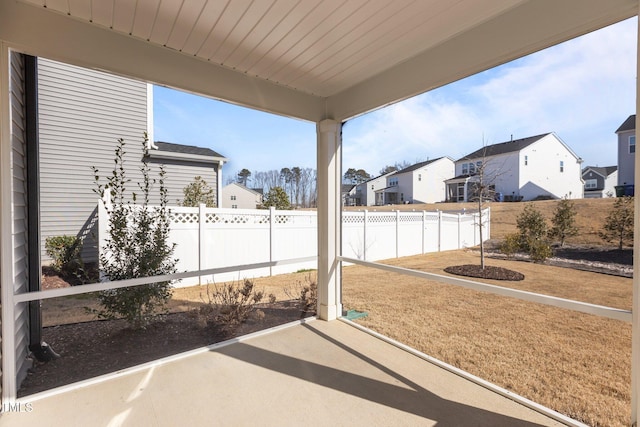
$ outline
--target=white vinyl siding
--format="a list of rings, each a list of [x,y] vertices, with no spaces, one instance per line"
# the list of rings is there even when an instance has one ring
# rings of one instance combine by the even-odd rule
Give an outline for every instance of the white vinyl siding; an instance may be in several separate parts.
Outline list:
[[[48,261],[44,248],[45,238],[61,234],[85,236],[85,250],[83,255],[87,261],[95,261],[97,253],[92,236],[96,233],[93,228],[98,195],[93,192],[95,187],[91,166],[96,166],[104,178],[113,167],[114,151],[118,137],[127,141],[125,160],[131,167],[126,170],[132,180],[129,188],[137,191],[135,182],[139,181],[142,140],[147,124],[147,84],[141,82],[39,58],[38,63],[38,91],[39,113],[42,259]]]
[[[24,94],[24,60],[23,55],[11,52],[10,88],[11,96],[11,136],[12,194],[13,228],[12,232],[13,250],[13,293],[19,293],[28,292],[28,263],[27,228],[27,194],[26,149]],[[15,364],[18,386],[26,375],[26,370],[31,366],[27,363],[29,331],[27,304],[18,304],[14,310],[15,332]]]

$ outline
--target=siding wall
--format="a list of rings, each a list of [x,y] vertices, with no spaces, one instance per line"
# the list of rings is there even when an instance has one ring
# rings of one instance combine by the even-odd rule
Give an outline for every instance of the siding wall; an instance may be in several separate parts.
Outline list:
[[[154,172],[158,170],[160,164],[164,164],[164,168],[166,172],[166,177],[165,185],[168,191],[168,204],[174,206],[180,204],[184,197],[184,188],[188,185],[193,182],[196,176],[201,176],[208,186],[216,191],[217,187],[217,171],[218,165],[204,163],[180,161],[171,160],[171,163],[167,160],[160,161],[156,159],[150,159],[149,164]],[[216,199],[214,194],[214,200]]]
[[[635,153],[629,153],[629,138],[635,134],[635,129],[618,133],[618,181],[617,185],[634,184],[635,158]]]
[[[27,234],[27,191],[25,118],[24,97],[24,60],[22,54],[11,52],[10,88],[11,96],[11,137],[12,193],[13,229],[12,234],[13,246],[13,287],[14,293],[28,292],[28,257]],[[28,322],[28,312],[26,304],[19,304],[14,312],[15,328],[15,361],[18,387],[26,375],[26,371],[30,366],[27,362],[29,329]]]
[[[40,200],[42,255],[43,263],[50,261],[44,250],[46,237],[58,235],[82,235],[85,239],[84,259],[88,261],[96,261],[97,251],[93,237],[97,232],[95,228],[97,196],[93,191],[95,187],[91,166],[96,166],[104,178],[113,167],[114,151],[118,137],[127,141],[125,160],[130,166],[127,171],[132,181],[130,188],[134,188],[141,175],[139,170],[140,164],[143,133],[147,130],[147,84],[142,82],[39,58],[38,66],[39,92],[40,184],[41,191]]]

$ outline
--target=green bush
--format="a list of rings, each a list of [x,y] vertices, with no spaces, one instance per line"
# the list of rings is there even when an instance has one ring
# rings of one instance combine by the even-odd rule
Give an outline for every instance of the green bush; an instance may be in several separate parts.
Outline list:
[[[55,236],[46,238],[45,243],[45,248],[47,255],[53,259],[52,266],[57,273],[69,276],[79,276],[83,272],[84,264],[81,257],[82,243],[80,239],[76,236],[62,235],[64,236]]]
[[[107,185],[100,184],[99,170],[93,168],[97,188],[96,192],[102,197],[109,191],[112,202],[111,207],[107,208],[108,218],[108,237],[100,255],[100,267],[103,274],[111,281],[170,274],[175,273],[177,260],[172,258],[176,246],[168,243],[170,227],[167,205],[167,190],[164,183],[165,170],[161,165],[158,180],[150,178],[150,169],[147,162],[147,138],[145,133],[143,144],[143,165],[140,169],[144,180],[137,185],[141,191],[141,197],[132,192],[130,198],[125,191],[125,186],[129,181],[126,177],[124,162],[124,140],[119,139],[115,154],[115,165],[113,171],[106,177]],[[99,317],[108,319],[123,318],[134,328],[143,328],[155,318],[160,310],[165,308],[171,294],[170,280],[145,285],[104,291],[99,294],[99,302],[103,308],[94,311]],[[160,205],[155,208],[149,207],[150,194],[155,183],[159,183]],[[140,198],[141,204],[134,204]]]
[[[508,235],[503,244],[504,250],[501,246],[502,251],[508,255],[520,251],[527,253],[535,262],[542,262],[553,254],[547,239],[548,235],[548,229],[546,221],[541,212],[536,209],[533,205],[530,204],[525,206],[523,212],[517,217],[516,222],[519,232],[515,235]]]
[[[505,236],[503,241],[500,246],[500,251],[509,257],[511,257],[517,253],[520,249],[520,238],[519,234],[513,233]]]

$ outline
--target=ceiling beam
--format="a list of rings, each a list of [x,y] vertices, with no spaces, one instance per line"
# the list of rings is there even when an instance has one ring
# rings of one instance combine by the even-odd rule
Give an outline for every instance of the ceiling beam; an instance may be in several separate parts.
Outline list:
[[[297,91],[220,66],[168,48],[162,47],[94,25],[76,20],[59,13],[10,0],[0,0],[0,39],[27,53],[89,68],[98,69],[133,78],[186,91],[277,114],[316,122],[324,119],[325,108],[324,99]]]
[[[533,0],[519,5],[473,28],[402,63],[396,65],[367,80],[328,98],[327,103],[327,116],[342,121],[445,85],[521,57],[636,15],[638,0]]]

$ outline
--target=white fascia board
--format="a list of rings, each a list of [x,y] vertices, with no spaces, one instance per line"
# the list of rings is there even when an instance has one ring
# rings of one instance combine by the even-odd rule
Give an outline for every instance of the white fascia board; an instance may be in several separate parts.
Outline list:
[[[566,0],[562,1],[548,0],[536,0],[518,4],[509,10],[406,61],[392,66],[374,77],[332,96],[327,99],[327,113],[335,119],[343,121],[442,86],[535,52],[631,17],[637,15],[637,2],[628,0]]]
[[[102,70],[120,75],[174,88],[248,107],[289,117],[316,122],[325,118],[325,98],[307,94],[226,68],[165,47],[159,46],[63,15],[43,8],[17,2],[1,0],[0,5],[0,39],[32,55],[41,56],[75,65]]]
[[[202,163],[209,163],[214,164],[227,161],[227,159],[223,157],[207,156],[194,154],[173,152],[167,151],[149,150],[149,158],[167,159],[187,161],[197,162]]]
[[[608,177],[604,175],[595,170],[590,167],[589,167],[583,171],[581,175],[584,177],[584,176],[587,172],[591,172],[596,174],[600,176],[605,179]]]

